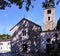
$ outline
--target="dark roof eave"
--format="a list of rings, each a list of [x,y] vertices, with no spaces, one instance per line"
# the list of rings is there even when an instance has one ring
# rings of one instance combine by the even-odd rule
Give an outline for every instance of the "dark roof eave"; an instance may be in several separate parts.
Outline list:
[[[42,29],[41,26],[25,18],[22,19],[22,20],[17,23],[14,27],[10,29],[10,31],[17,25],[21,22],[21,21],[26,20],[29,22],[33,23],[34,24]]]

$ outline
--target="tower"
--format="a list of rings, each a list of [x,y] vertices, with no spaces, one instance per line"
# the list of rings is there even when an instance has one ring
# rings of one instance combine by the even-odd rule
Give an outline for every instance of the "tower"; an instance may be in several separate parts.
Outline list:
[[[52,6],[49,2],[49,0],[46,4],[44,11],[44,31],[51,30],[55,29],[54,28],[54,24],[55,16],[55,9],[53,4]]]

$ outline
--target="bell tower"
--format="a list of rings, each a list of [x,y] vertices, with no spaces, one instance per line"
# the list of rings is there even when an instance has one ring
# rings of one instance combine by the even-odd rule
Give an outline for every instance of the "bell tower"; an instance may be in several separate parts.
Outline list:
[[[55,14],[55,9],[54,5],[49,4],[52,2],[49,3],[49,0],[48,0],[44,9],[44,31],[50,30],[54,30],[55,24],[54,26]]]

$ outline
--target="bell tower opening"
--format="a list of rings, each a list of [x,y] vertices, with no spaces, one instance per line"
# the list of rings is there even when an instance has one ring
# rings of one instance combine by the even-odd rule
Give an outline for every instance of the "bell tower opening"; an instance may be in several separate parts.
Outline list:
[[[51,14],[51,10],[47,10],[47,14]]]

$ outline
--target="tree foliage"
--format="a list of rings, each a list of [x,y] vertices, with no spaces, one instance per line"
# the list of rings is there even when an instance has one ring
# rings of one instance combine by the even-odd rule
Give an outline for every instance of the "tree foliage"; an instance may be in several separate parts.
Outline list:
[[[0,40],[6,40],[10,39],[10,35],[6,34],[2,34],[1,36],[0,34]]]
[[[58,5],[60,1],[60,0],[59,0],[55,3]]]
[[[27,11],[28,11],[30,7],[30,5],[33,9],[32,1],[36,1],[34,0],[0,0],[0,9],[4,9],[3,10],[7,7],[11,7],[11,4],[14,4],[18,6],[20,10],[23,6],[24,5],[26,10]],[[44,1],[46,2],[42,2],[43,5],[42,6],[43,8],[47,8],[49,6],[53,6],[54,8],[55,2],[54,1],[56,0],[48,0],[50,1],[46,0]],[[60,0],[59,0],[55,3],[58,5],[60,1]],[[26,5],[23,4],[25,3]]]
[[[54,7],[55,5],[55,4],[54,0],[48,0],[50,1],[46,0],[44,1],[46,2],[42,2],[43,6],[42,5],[43,8]]]
[[[0,0],[0,9],[3,9],[4,10],[6,6],[10,7],[10,3],[8,3],[8,2],[4,0]]]
[[[44,0],[46,1],[41,3],[44,4],[42,6],[43,8],[54,7],[55,7],[55,4],[58,5],[60,1],[60,0],[57,0],[56,4],[55,1],[56,0]]]
[[[20,10],[22,7],[24,2],[26,2],[26,6],[25,7],[28,12],[29,8],[30,4],[31,6],[31,0],[9,0],[12,4],[16,4],[19,8]]]
[[[60,28],[60,17],[59,20],[58,19],[56,29],[59,30]]]
[[[4,0],[0,0],[0,9],[5,9],[6,6],[11,7],[11,4],[14,4],[18,6],[20,10],[22,8],[24,3],[26,3],[26,5],[24,5],[27,11],[28,11],[30,6],[32,6],[33,7],[31,2],[36,0],[6,0],[8,1]]]

